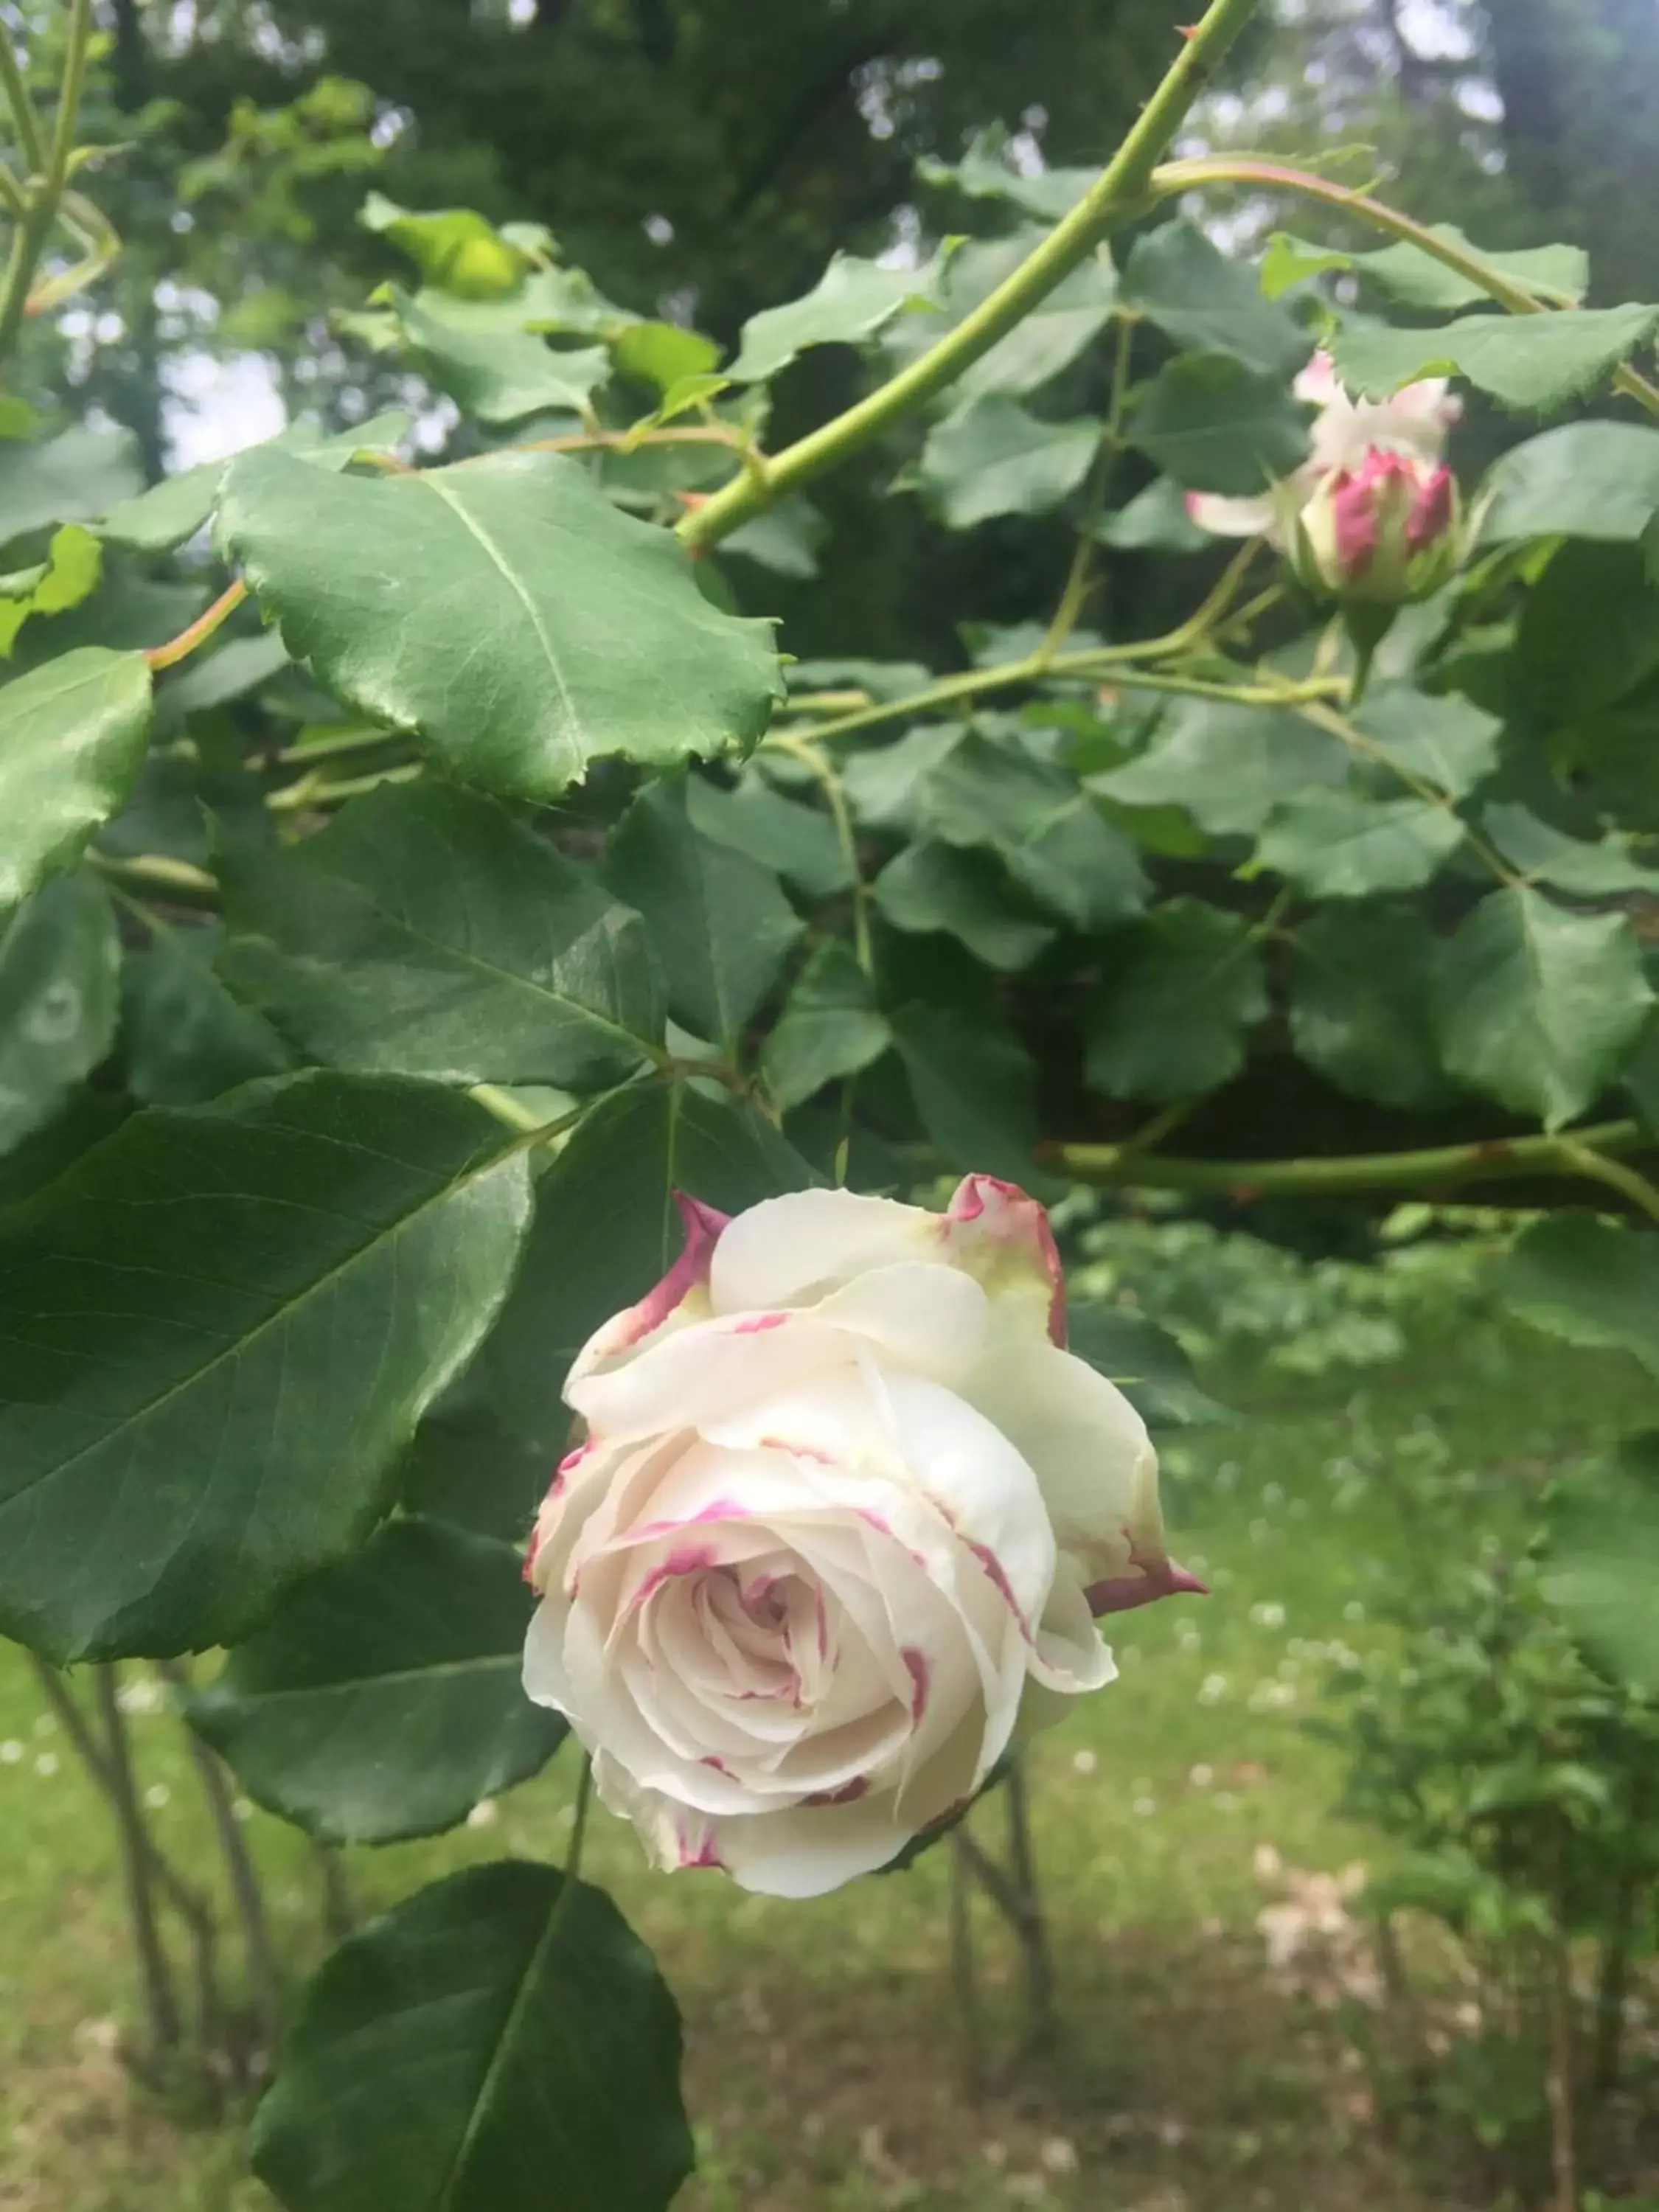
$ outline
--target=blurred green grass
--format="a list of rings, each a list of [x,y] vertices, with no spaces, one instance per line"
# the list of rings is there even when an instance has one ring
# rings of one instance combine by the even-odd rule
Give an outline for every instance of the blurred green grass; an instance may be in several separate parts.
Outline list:
[[[1374,1840],[1334,1815],[1341,1748],[1307,1731],[1335,1646],[1392,1666],[1398,1651],[1376,1618],[1387,1584],[1405,1569],[1389,1469],[1434,1438],[1467,1495],[1469,1537],[1516,1523],[1522,1500],[1562,1463],[1651,1416],[1651,1387],[1632,1364],[1578,1354],[1484,1322],[1358,1386],[1232,1373],[1204,1381],[1252,1419],[1166,1444],[1166,1503],[1178,1557],[1208,1577],[1213,1595],[1123,1617],[1114,1638],[1122,1676],[1038,1746],[1030,1765],[1040,1866],[1060,1972],[1066,2049],[1052,2068],[1017,2069],[977,2106],[965,2101],[945,1941],[948,1854],[805,1905],[745,1897],[717,1875],[652,1875],[626,1830],[597,1818],[584,1871],[607,1886],[659,1956],[684,2006],[704,2172],[684,2196],[685,2212],[979,2212],[1024,2203],[1080,2212],[1233,2212],[1242,2206],[1423,2212],[1458,2201],[1408,2170],[1369,2125],[1332,2020],[1269,1979],[1255,1920],[1265,1899],[1255,1859],[1263,1845],[1295,1869],[1334,1869],[1375,1852]],[[237,2124],[199,2124],[131,2087],[113,2048],[134,2008],[112,1845],[101,1812],[21,1653],[0,1649],[0,2212],[270,2212],[270,2200],[244,2173]],[[570,1759],[447,1838],[349,1856],[357,1907],[370,1911],[456,1865],[511,1852],[560,1858],[570,1828]],[[219,1876],[179,1731],[163,1713],[134,1714],[138,1775],[163,1844],[204,1884]],[[266,1881],[284,1971],[296,1984],[324,1950],[317,1867],[304,1840],[248,1807],[246,1828]],[[1011,2047],[1019,2026],[1012,1955],[988,1919],[981,1946],[992,2036]],[[999,1838],[1002,1808],[992,1799],[973,1818],[988,1843]]]

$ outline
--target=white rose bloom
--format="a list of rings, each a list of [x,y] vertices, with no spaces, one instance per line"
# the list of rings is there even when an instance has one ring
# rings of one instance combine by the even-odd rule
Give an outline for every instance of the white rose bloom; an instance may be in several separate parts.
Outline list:
[[[1425,379],[1407,386],[1385,401],[1357,400],[1340,386],[1328,355],[1317,351],[1294,381],[1294,396],[1318,409],[1310,428],[1310,457],[1274,495],[1238,499],[1192,491],[1186,495],[1187,512],[1200,526],[1218,536],[1243,538],[1262,534],[1278,538],[1283,512],[1291,512],[1310,498],[1324,479],[1339,472],[1358,472],[1371,453],[1395,454],[1431,464],[1440,461],[1449,430],[1462,412],[1462,402],[1449,394],[1448,379]]]
[[[1115,1671],[1094,1616],[1198,1585],[1164,1551],[1154,1453],[1141,1420],[1115,1387],[1064,1350],[1064,1288],[1045,1210],[1012,1184],[973,1176],[944,1214],[842,1191],[814,1190],[765,1202],[732,1219],[681,1196],[687,1247],[662,1283],[594,1335],[573,1364],[564,1395],[587,1425],[587,1440],[564,1460],[539,1516],[526,1572],[541,1600],[526,1642],[528,1695],[563,1712],[592,1753],[602,1801],[633,1821],[661,1865],[723,1867],[747,1888],[787,1896],[817,1895],[877,1867],[969,1799],[1013,1737],[1059,1717],[1066,1698],[1110,1681]]]

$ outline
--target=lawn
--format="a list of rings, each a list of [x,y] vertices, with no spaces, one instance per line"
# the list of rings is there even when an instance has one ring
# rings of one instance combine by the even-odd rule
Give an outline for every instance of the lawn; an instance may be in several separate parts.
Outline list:
[[[963,2096],[962,2031],[947,1951],[948,1853],[805,1906],[747,1898],[714,1875],[650,1875],[628,1832],[599,1819],[586,1863],[658,1951],[683,2005],[704,2167],[685,2212],[979,2212],[1024,2203],[1065,2212],[1443,2212],[1462,2201],[1443,2165],[1437,2175],[1379,2127],[1320,1975],[1271,1968],[1257,1916],[1309,1875],[1374,1860],[1378,1840],[1334,1816],[1342,1752],[1308,1730],[1335,1646],[1399,1663],[1376,1611],[1400,1543],[1388,1482],[1403,1452],[1431,1452],[1466,1483],[1471,1542],[1562,1460],[1649,1415],[1650,1387],[1634,1369],[1483,1325],[1363,1382],[1206,1378],[1252,1417],[1236,1427],[1188,1431],[1165,1452],[1177,1555],[1208,1576],[1213,1595],[1125,1617],[1115,1641],[1122,1678],[1039,1746],[1030,1764],[1037,1846],[1060,1979],[1065,2045],[1057,2062],[1009,2064],[1019,2021],[1012,1949],[981,1905],[979,1958],[996,2080],[977,2104]],[[0,1650],[0,2177],[2,2212],[269,2212],[270,2201],[241,2168],[236,2128],[198,2123],[133,2090],[115,2053],[132,1998],[103,1816],[20,1654]],[[561,1855],[574,1766],[568,1758],[455,1837],[350,1858],[357,1907],[367,1911],[460,1863],[505,1853]],[[270,1888],[285,1968],[298,1978],[322,1949],[317,1865],[297,1837],[242,1808]],[[134,1719],[142,1780],[167,1844],[210,1880],[209,1837],[175,1727],[157,1713]],[[973,1816],[987,1843],[1000,1841],[1003,1806],[990,1799]]]

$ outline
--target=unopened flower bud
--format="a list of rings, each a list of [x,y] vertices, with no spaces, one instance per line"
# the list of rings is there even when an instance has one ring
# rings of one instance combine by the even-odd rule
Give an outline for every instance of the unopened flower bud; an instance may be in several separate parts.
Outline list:
[[[1443,583],[1455,564],[1458,550],[1458,500],[1455,479],[1444,464],[1373,447],[1354,470],[1342,469],[1325,477],[1297,514],[1290,538],[1292,564],[1304,584],[1321,597],[1392,606],[1423,599]]]

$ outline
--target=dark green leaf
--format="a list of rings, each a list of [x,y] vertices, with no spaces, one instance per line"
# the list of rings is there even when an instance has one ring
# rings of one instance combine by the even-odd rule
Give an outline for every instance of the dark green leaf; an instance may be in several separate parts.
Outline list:
[[[1099,445],[1100,425],[1088,417],[1058,423],[1041,421],[1010,396],[994,393],[965,403],[931,429],[917,465],[915,478],[948,527],[963,530],[997,515],[1043,514],[1059,504],[1084,481]]]
[[[1168,714],[1152,749],[1123,767],[1091,778],[1090,787],[1120,803],[1134,807],[1180,806],[1212,836],[1258,833],[1275,805],[1320,787],[1335,787],[1348,780],[1351,758],[1341,741],[1286,711],[1197,699],[1182,702]]]
[[[824,898],[851,887],[852,872],[830,817],[817,809],[791,799],[773,790],[751,768],[732,789],[714,786],[701,776],[689,777],[686,787],[687,812],[693,828],[702,836],[745,854],[751,860],[778,872],[811,898]]]
[[[1141,1313],[1097,1302],[1073,1302],[1068,1316],[1067,1348],[1121,1388],[1150,1427],[1181,1428],[1227,1421],[1233,1417],[1198,1387],[1189,1359],[1175,1339]]]
[[[1286,379],[1307,361],[1312,342],[1288,312],[1266,299],[1249,267],[1224,255],[1196,224],[1179,217],[1140,234],[1131,253],[1121,286],[1124,304],[1153,323],[1184,349],[1231,356],[1248,368],[1272,378]]]
[[[523,1644],[534,1605],[514,1547],[434,1522],[406,1518],[384,1526],[357,1556],[308,1578],[290,1592],[272,1617],[238,1647],[212,1684],[190,1699],[189,1719],[228,1761],[249,1796],[283,1818],[337,1844],[383,1844],[454,1827],[480,1802],[526,1778],[542,1767],[568,1732],[563,1720],[526,1699],[522,1685]]]
[[[1351,1096],[1397,1107],[1431,1108],[1444,1102],[1448,1092],[1433,1034],[1430,1007],[1437,943],[1418,914],[1404,908],[1359,906],[1322,911],[1297,929],[1291,969],[1290,1016],[1293,1041],[1302,1059]]]
[[[1480,902],[1443,950],[1436,1012],[1443,1064],[1455,1078],[1521,1114],[1536,1114],[1549,1128],[1559,1127],[1589,1106],[1608,1083],[1642,1027],[1653,997],[1643,975],[1638,948],[1624,915],[1584,916],[1566,912],[1532,890],[1519,887],[1495,892]]]
[[[951,387],[956,398],[967,399],[999,392],[1022,396],[1036,391],[1068,367],[1105,327],[1115,301],[1116,280],[1109,259],[1103,248],[1085,260],[1026,313],[1017,325],[964,371]],[[968,240],[958,245],[947,266],[942,288],[943,315],[898,319],[885,332],[885,348],[902,361],[921,353],[972,312],[1024,261],[1045,234],[1039,226],[1024,226],[1006,236]]]
[[[527,1157],[478,1106],[436,1086],[323,1074],[252,1085],[211,1109],[144,1110],[15,1216],[0,1249],[0,1619],[8,1632],[61,1659],[189,1650],[235,1639],[300,1576],[352,1550],[388,1503],[389,1479],[421,1413],[467,1361],[503,1299],[530,1213]]]
[[[1480,817],[1484,832],[1503,857],[1522,873],[1575,896],[1593,899],[1643,892],[1650,896],[1659,894],[1659,872],[1633,859],[1624,839],[1612,836],[1594,843],[1565,835],[1519,805],[1499,804],[1487,806]]]
[[[948,1006],[914,1002],[898,1008],[890,1017],[894,1041],[921,1126],[945,1160],[957,1169],[1000,1176],[1042,1194],[1031,1161],[1039,1128],[1036,1103],[1036,1067],[1018,1038],[995,1021],[975,1020]]]
[[[1659,1434],[1650,1431],[1625,1439],[1616,1453],[1590,1474],[1571,1477],[1552,1500],[1552,1565],[1543,1584],[1546,1597],[1559,1610],[1587,1647],[1615,1674],[1651,1695],[1659,1694]]]
[[[348,805],[324,830],[283,851],[230,846],[218,858],[234,939],[222,962],[231,983],[315,1059],[350,1070],[427,1075],[444,1081],[593,1086],[632,1073],[662,1038],[662,1000],[641,920],[489,799],[436,784],[383,787]]]
[[[289,649],[333,692],[375,722],[417,732],[459,775],[506,793],[545,799],[580,777],[595,757],[617,753],[657,766],[753,742],[765,726],[777,682],[769,623],[723,616],[698,591],[687,556],[667,533],[619,513],[579,463],[553,453],[501,453],[449,468],[377,481],[327,475],[270,450],[234,464],[220,506],[220,532],[267,611],[279,622]]]
[[[943,932],[954,937],[987,966],[1010,972],[1025,967],[1054,939],[1054,928],[1031,917],[996,864],[987,856],[931,840],[906,848],[882,871],[872,887],[877,905],[894,927],[914,933]]]
[[[112,653],[93,646],[72,652],[16,680],[0,693],[5,727],[0,748],[0,915],[14,905],[46,876],[73,866],[97,827],[126,802],[143,762],[151,706],[151,675],[141,653]]]
[[[730,1214],[814,1180],[808,1165],[762,1116],[731,1098],[680,1082],[647,1085],[605,1101],[584,1119],[538,1186],[536,1219],[514,1290],[484,1354],[490,1400],[515,1433],[543,1442],[556,1457],[570,1419],[559,1395],[571,1359],[601,1322],[641,1298],[666,1271],[680,1249],[683,1230],[672,1193],[678,1188]]]
[[[1144,905],[1146,886],[1132,842],[1100,812],[1097,804],[1066,769],[1041,757],[1013,738],[994,739],[970,731],[918,784],[912,814],[920,830],[955,846],[993,850],[1036,902],[1081,930],[1100,929],[1127,918]]]
[[[1480,535],[1483,545],[1559,534],[1595,540],[1631,542],[1639,539],[1659,506],[1659,429],[1633,423],[1597,421],[1568,424],[1542,433],[1502,455],[1486,478]]]
[[[1640,549],[1626,544],[1571,539],[1559,548],[1523,603],[1512,665],[1514,685],[1529,715],[1541,722],[1584,717],[1627,694],[1659,667],[1659,591],[1645,571]]]
[[[1086,1077],[1091,1085],[1111,1096],[1166,1102],[1196,1096],[1226,1083],[1243,1066],[1247,1031],[1267,1012],[1267,997],[1259,952],[1245,921],[1194,900],[1176,898],[1158,908],[1107,947],[1109,972],[1091,994],[1084,1013]]]
[[[119,942],[108,900],[96,883],[79,874],[49,882],[20,909],[0,937],[0,1154],[9,1152],[61,1110],[70,1091],[103,1060],[113,1040],[118,1003]]]
[[[915,810],[924,778],[964,738],[965,724],[939,723],[918,726],[897,739],[850,756],[842,766],[843,784],[850,805],[861,822],[885,830],[914,831],[916,825]]]
[[[267,1022],[234,998],[213,970],[213,959],[221,939],[216,928],[175,929],[156,922],[146,950],[129,952],[122,973],[122,1030],[127,1086],[137,1098],[147,1104],[191,1105],[204,1103],[250,1079],[285,1072],[293,1065],[293,1054]]]
[[[467,1376],[459,1386],[460,1403],[451,1395],[421,1422],[403,1467],[399,1487],[401,1503],[408,1511],[512,1544],[521,1543],[549,1487],[554,1462],[543,1447],[509,1431],[487,1404],[474,1403],[474,1377]]]
[[[1307,457],[1309,447],[1304,415],[1278,379],[1259,375],[1230,356],[1186,354],[1165,364],[1133,409],[1127,432],[1128,441],[1183,487],[1237,496],[1252,496],[1293,472]]]
[[[1356,898],[1419,888],[1428,881],[1462,841],[1464,829],[1455,812],[1413,796],[1379,802],[1335,791],[1316,793],[1279,807],[1270,817],[1256,848],[1255,865],[1282,875],[1311,897],[1333,899]]]
[[[1525,1231],[1502,1270],[1499,1285],[1508,1304],[1529,1324],[1583,1348],[1625,1351],[1659,1377],[1659,1238],[1608,1222],[1583,1209],[1567,1209],[1534,1224]]]
[[[1343,257],[1345,263],[1376,280],[1396,301],[1410,307],[1439,313],[1490,302],[1491,295],[1486,288],[1408,241],[1400,240],[1381,248]],[[1557,303],[1576,304],[1583,298],[1589,279],[1589,258],[1580,246],[1559,243],[1498,253],[1474,246],[1455,224],[1430,225],[1433,235],[1475,257],[1514,283]]]
[[[94,1146],[110,1136],[131,1111],[131,1101],[118,1094],[83,1088],[72,1094],[58,1116],[0,1159],[0,1212],[33,1200]]]
[[[874,335],[902,312],[935,312],[929,319],[941,328],[936,312],[945,254],[942,252],[921,269],[898,269],[837,252],[814,289],[799,300],[760,312],[744,325],[738,354],[724,373],[733,382],[762,381],[775,377],[807,348],[827,343],[854,343]]]
[[[676,2007],[649,1954],[602,1893],[543,1865],[505,1861],[465,1870],[410,1898],[347,1942],[316,1977],[254,2127],[253,2166],[289,2212],[665,2212],[694,2162],[678,2085],[682,2040]]]
[[[1573,309],[1519,316],[1492,313],[1465,317],[1429,331],[1396,329],[1379,323],[1349,321],[1336,331],[1330,348],[1340,379],[1354,393],[1378,399],[1425,375],[1460,374],[1512,412],[1543,412],[1557,410],[1583,393],[1641,345],[1659,322],[1659,307],[1627,305],[1600,310]]]
[[[874,1005],[872,985],[848,949],[832,939],[818,946],[797,978],[762,1053],[762,1070],[780,1106],[787,1111],[804,1103],[832,1081],[856,1074],[880,1056],[892,1041],[889,1024]]]
[[[734,1041],[776,981],[803,926],[780,888],[776,874],[729,845],[717,843],[700,833],[689,817],[684,784],[662,781],[649,786],[639,794],[611,836],[605,866],[607,884],[641,914],[667,983],[670,1011],[700,1036],[724,1044]]]
[[[0,546],[52,524],[89,521],[144,488],[137,441],[126,428],[102,429],[76,426],[43,443],[31,445],[15,440],[0,441]]]
[[[1352,720],[1389,763],[1413,778],[1433,784],[1453,798],[1462,798],[1496,770],[1501,720],[1459,695],[1431,696],[1405,684],[1391,684],[1371,690]]]

